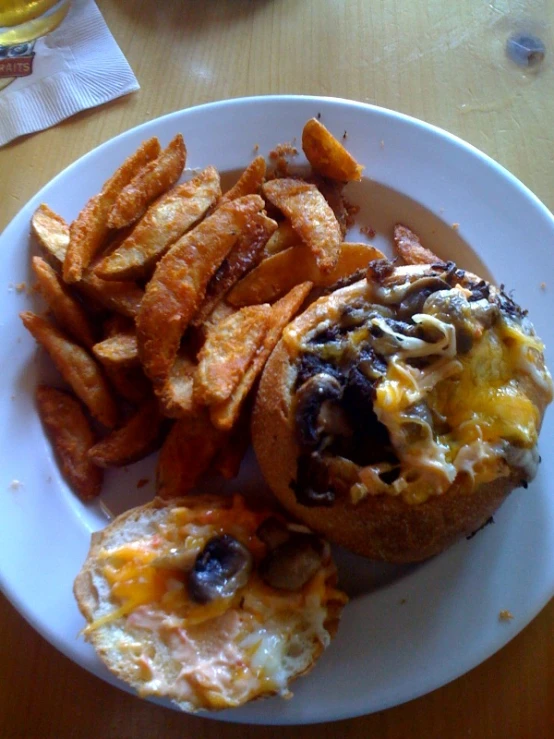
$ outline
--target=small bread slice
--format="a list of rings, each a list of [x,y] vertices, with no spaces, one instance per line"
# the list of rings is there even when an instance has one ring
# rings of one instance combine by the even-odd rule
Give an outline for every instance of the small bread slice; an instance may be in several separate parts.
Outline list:
[[[118,516],[104,531],[93,534],[89,554],[74,584],[74,594],[88,625],[83,632],[109,670],[136,690],[141,697],[154,696],[168,698],[184,711],[215,710],[239,706],[253,699],[274,694],[290,697],[290,681],[309,671],[335,634],[346,596],[336,588],[336,572],[328,544],[303,527],[287,523],[278,513],[248,509],[242,496],[224,497],[191,496],[166,503],[159,499]]]

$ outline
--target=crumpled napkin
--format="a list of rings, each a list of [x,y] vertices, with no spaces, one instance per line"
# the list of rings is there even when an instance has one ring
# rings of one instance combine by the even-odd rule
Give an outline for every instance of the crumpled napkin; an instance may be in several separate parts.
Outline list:
[[[94,0],[74,0],[68,14],[60,26],[50,34],[33,42],[10,47],[0,47],[0,146],[22,135],[46,129],[82,110],[99,105],[139,89],[138,83],[128,63],[110,32]]]

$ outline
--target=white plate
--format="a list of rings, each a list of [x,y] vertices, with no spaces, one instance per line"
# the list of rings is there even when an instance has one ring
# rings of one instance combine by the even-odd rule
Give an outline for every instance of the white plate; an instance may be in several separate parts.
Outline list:
[[[35,301],[13,287],[21,282],[31,283],[29,223],[33,210],[43,201],[70,220],[113,170],[144,138],[157,134],[164,144],[179,130],[185,136],[191,168],[214,164],[222,171],[236,171],[251,160],[256,143],[265,155],[278,143],[299,139],[305,120],[317,114],[337,136],[347,132],[346,145],[366,167],[367,181],[350,186],[350,198],[361,206],[359,225],[372,225],[378,233],[376,243],[390,252],[390,228],[396,220],[408,222],[437,253],[506,284],[530,314],[547,345],[551,367],[554,347],[554,220],[545,207],[514,177],[477,150],[443,131],[396,113],[354,102],[306,97],[270,97],[227,101],[178,112],[145,124],[102,145],[60,174],[25,206],[0,238],[0,301],[1,451],[0,580],[3,590],[27,620],[58,649],[91,672],[116,684],[78,634],[83,622],[72,597],[72,582],[87,552],[91,532],[104,526],[107,519],[98,504],[83,505],[69,490],[61,478],[35,411],[32,390],[50,369],[16,315]],[[335,642],[309,676],[295,684],[293,700],[270,699],[217,717],[236,721],[277,724],[327,721],[377,711],[427,693],[466,672],[500,649],[537,614],[554,593],[554,458],[546,452],[554,437],[552,412],[546,418],[541,439],[543,461],[537,478],[527,491],[516,491],[494,518],[497,523],[424,565],[410,568],[380,567],[342,551],[338,555],[343,584],[352,595]],[[152,486],[137,490],[136,481],[153,475],[153,458],[109,476],[103,498],[116,513],[151,497]],[[254,463],[247,463],[239,487],[256,488]],[[509,609],[515,617],[510,623],[499,622],[499,611]]]

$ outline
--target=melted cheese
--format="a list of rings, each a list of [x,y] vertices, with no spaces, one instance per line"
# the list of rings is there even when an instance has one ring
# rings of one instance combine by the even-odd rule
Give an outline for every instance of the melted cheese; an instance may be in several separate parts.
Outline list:
[[[466,473],[474,486],[510,473],[505,459],[507,446],[529,450],[536,446],[541,417],[539,409],[525,393],[520,379],[523,373],[528,374],[538,387],[546,389],[547,400],[552,398],[552,382],[542,360],[542,344],[537,338],[526,333],[515,323],[503,320],[494,327],[482,333],[470,352],[455,359],[439,358],[423,371],[405,363],[405,358],[410,356],[408,343],[404,343],[402,351],[389,360],[386,376],[381,381],[376,391],[375,410],[379,420],[387,426],[392,443],[401,462],[402,470],[397,480],[386,488],[390,494],[402,494],[407,502],[418,503],[447,489],[459,473]],[[436,417],[442,418],[451,430],[434,438],[429,436],[416,443],[406,444],[402,429],[403,417],[408,409],[421,401],[425,402]],[[375,471],[367,470],[359,476],[366,488],[380,492],[383,485],[375,486]],[[414,344],[415,356],[420,356],[418,347]],[[447,357],[452,357],[450,344]],[[539,373],[541,382],[534,381]],[[352,493],[360,497],[358,489]]]
[[[267,553],[265,546],[254,534],[268,514],[248,511],[242,498],[236,495],[232,508],[216,508],[206,511],[184,508],[171,509],[166,520],[159,523],[156,534],[136,542],[102,550],[99,554],[102,575],[109,587],[114,609],[91,623],[84,631],[88,633],[105,626],[120,629],[121,619],[126,619],[119,647],[144,682],[141,694],[166,695],[201,707],[218,709],[238,705],[263,693],[275,691],[287,695],[291,660],[299,654],[306,654],[306,644],[327,646],[330,637],[325,626],[328,602],[344,603],[347,597],[330,586],[335,570],[330,559],[299,592],[278,591],[265,584],[254,569],[247,584],[232,597],[215,599],[207,604],[191,602],[186,585],[187,573],[167,566],[174,562],[195,562],[187,554],[200,552],[211,537],[229,532],[248,547],[257,562]],[[162,665],[155,654],[161,643],[167,655]],[[175,663],[175,670],[166,671],[166,659]],[[177,675],[170,685],[166,676],[173,671]]]

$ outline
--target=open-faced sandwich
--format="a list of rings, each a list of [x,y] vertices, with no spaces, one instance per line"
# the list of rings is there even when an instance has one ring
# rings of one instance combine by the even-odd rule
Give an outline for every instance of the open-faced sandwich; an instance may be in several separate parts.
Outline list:
[[[309,671],[335,634],[346,596],[336,589],[336,571],[328,544],[304,527],[287,522],[281,515],[247,508],[243,498],[195,496],[166,503],[158,500],[120,515],[103,531],[93,535],[90,553],[74,584],[75,597],[88,623],[84,633],[108,668],[144,696],[167,697],[185,711],[237,707],[253,699],[274,694],[290,696],[289,684],[297,677]]]
[[[534,479],[538,463],[537,439],[546,405],[552,400],[552,381],[544,362],[543,346],[526,314],[501,290],[452,264],[395,266],[385,259],[371,262],[366,278],[317,300],[287,328],[264,369],[253,418],[253,443],[262,471],[274,493],[293,515],[332,540],[373,559],[397,562],[418,561],[437,554],[461,536],[480,528],[513,489]]]

